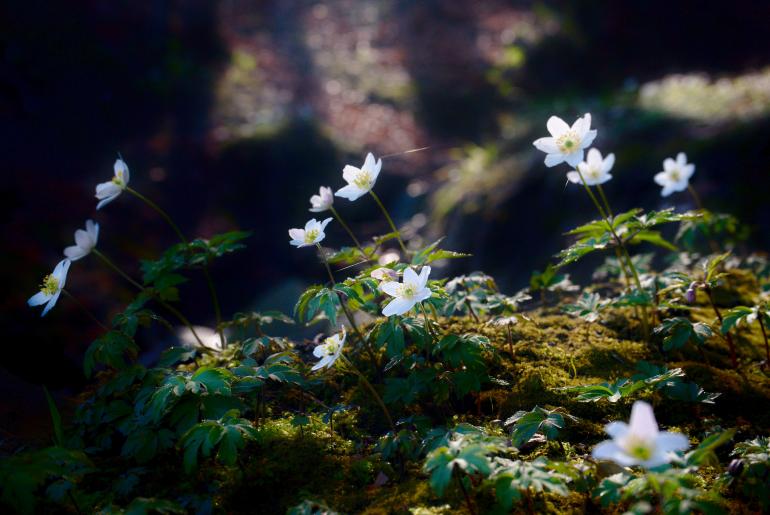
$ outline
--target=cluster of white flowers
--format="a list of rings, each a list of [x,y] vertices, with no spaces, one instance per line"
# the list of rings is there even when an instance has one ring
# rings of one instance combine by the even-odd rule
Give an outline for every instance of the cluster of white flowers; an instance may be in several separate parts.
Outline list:
[[[39,291],[28,300],[29,307],[46,304],[41,316],[45,315],[53,308],[65,286],[67,273],[72,262],[76,261],[90,254],[96,247],[99,235],[99,224],[90,219],[85,222],[85,229],[77,229],[74,234],[75,245],[66,247],[63,252],[65,259],[59,262],[52,273],[45,277]],[[109,181],[97,185],[95,196],[99,201],[96,208],[98,210],[116,198],[128,187],[129,177],[129,170],[127,164],[120,158],[114,162],[114,177]]]
[[[419,274],[409,267],[403,270],[403,282],[398,282],[398,272],[391,268],[378,268],[371,273],[372,277],[380,281],[380,291],[393,298],[381,311],[384,316],[402,315],[413,309],[416,304],[430,297],[432,293],[427,284],[431,268],[423,265]],[[335,195],[353,201],[372,191],[382,167],[382,159],[376,159],[372,153],[368,153],[361,168],[350,165],[344,166],[342,174],[347,185],[333,193],[331,187],[321,186],[318,194],[310,197],[310,211],[314,213],[330,211],[337,216],[333,207]],[[319,244],[325,237],[325,228],[332,218],[328,218],[321,222],[311,218],[303,228],[289,228],[290,244],[299,248]],[[344,326],[343,333],[326,339],[323,344],[316,346],[313,354],[321,360],[312,369],[329,368],[339,357],[345,340]]]
[[[576,168],[566,174],[570,182],[577,184],[584,183],[587,187],[600,185],[612,179],[610,172],[614,166],[615,156],[611,153],[604,158],[598,149],[590,148],[584,161],[585,150],[595,139],[598,131],[590,129],[591,119],[590,113],[586,113],[583,117],[577,119],[571,126],[557,116],[550,116],[546,125],[551,136],[537,139],[532,143],[536,148],[546,153],[545,162],[546,167],[553,167],[564,162]],[[663,163],[664,170],[654,176],[654,181],[662,187],[661,195],[665,197],[674,192],[682,191],[688,188],[690,179],[694,173],[696,167],[688,162],[685,153],[678,153],[676,160],[667,157]]]

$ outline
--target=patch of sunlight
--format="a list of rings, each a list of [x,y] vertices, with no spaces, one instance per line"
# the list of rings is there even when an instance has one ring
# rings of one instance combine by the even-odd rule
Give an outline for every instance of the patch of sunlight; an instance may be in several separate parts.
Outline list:
[[[437,172],[439,186],[430,196],[431,213],[430,218],[439,226],[445,223],[448,216],[456,209],[462,209],[463,213],[471,213],[493,209],[510,196],[518,184],[524,169],[520,164],[517,155],[501,155],[497,146],[489,144],[484,146],[472,145],[452,150],[454,161]]]
[[[730,78],[711,79],[707,74],[683,74],[671,75],[659,80],[644,84],[640,89],[638,101],[641,107],[653,111],[659,111],[680,117],[707,123],[717,123],[736,120],[741,121],[748,120],[767,115],[770,111],[770,67],[760,71],[741,75]]]

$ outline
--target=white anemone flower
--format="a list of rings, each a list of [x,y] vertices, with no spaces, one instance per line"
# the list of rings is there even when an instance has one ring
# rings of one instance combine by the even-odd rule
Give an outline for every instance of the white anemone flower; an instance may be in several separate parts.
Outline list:
[[[371,272],[370,275],[373,278],[379,281],[396,281],[398,278],[398,273],[394,270],[389,268],[383,267],[379,267]]]
[[[128,185],[130,176],[127,164],[121,159],[117,159],[114,164],[114,176],[111,181],[101,183],[96,186],[96,198],[100,201],[97,205],[97,210],[106,205],[119,196]]]
[[[313,354],[316,357],[321,359],[312,367],[311,371],[315,371],[325,367],[328,368],[332,367],[337,360],[341,355],[344,345],[346,337],[346,333],[343,325],[342,332],[326,338],[323,343],[315,347]]]
[[[308,211],[315,212],[321,212],[329,210],[333,206],[334,196],[332,189],[328,187],[321,186],[319,190],[319,194],[311,196],[310,201],[312,206]]]
[[[55,305],[65,285],[67,273],[71,263],[70,259],[64,259],[57,264],[53,272],[45,277],[39,291],[28,300],[28,305],[31,307],[46,304],[41,314],[41,317],[46,315]]]
[[[583,178],[588,186],[600,185],[612,179],[610,172],[615,162],[615,157],[613,153],[608,154],[604,159],[598,149],[592,148],[588,150],[586,160],[576,165],[577,171],[571,171],[567,173],[568,180],[573,183],[581,184],[580,174],[582,174]]]
[[[294,228],[290,229],[288,232],[291,239],[290,244],[298,247],[310,246],[318,243],[325,238],[324,229],[333,218],[328,218],[321,222],[320,222],[315,219],[312,219],[307,222],[304,229]]]
[[[679,192],[685,190],[689,184],[689,180],[694,173],[696,165],[687,163],[687,158],[685,153],[679,152],[675,161],[673,158],[666,158],[663,163],[664,170],[658,173],[654,176],[654,180],[658,185],[662,186],[661,196],[665,197],[675,192]]]
[[[75,246],[69,246],[64,249],[64,255],[73,262],[88,255],[97,245],[99,232],[99,224],[87,219],[85,229],[77,229],[74,235],[75,242]]]
[[[563,120],[556,116],[551,116],[547,122],[547,128],[551,136],[537,139],[532,143],[536,148],[546,153],[545,164],[548,168],[565,162],[574,167],[584,159],[584,149],[588,148],[596,137],[597,131],[590,129],[591,121],[591,113],[587,113],[582,117],[577,119],[571,127]]]
[[[593,450],[592,455],[595,459],[610,460],[622,466],[638,465],[645,468],[653,468],[669,462],[673,451],[686,450],[689,446],[688,438],[683,434],[675,432],[660,432],[652,408],[647,402],[638,401],[633,404],[629,425],[623,422],[611,422],[605,426],[605,431],[613,438],[598,444]]]
[[[373,187],[381,170],[383,160],[379,159],[376,162],[372,153],[368,153],[364,163],[360,169],[350,165],[346,165],[343,170],[343,178],[349,184],[336,192],[335,196],[346,198],[351,201],[354,201],[370,191]]]
[[[411,268],[405,268],[403,275],[403,282],[392,281],[384,282],[380,285],[380,289],[387,294],[395,298],[385,306],[382,312],[383,316],[402,315],[409,311],[418,303],[430,297],[432,292],[427,286],[427,282],[431,269],[429,266],[423,266],[419,275]]]

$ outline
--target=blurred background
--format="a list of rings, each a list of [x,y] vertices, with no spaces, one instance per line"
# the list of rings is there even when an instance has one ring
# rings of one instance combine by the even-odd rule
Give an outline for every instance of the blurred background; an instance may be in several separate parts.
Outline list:
[[[439,271],[438,276],[484,269],[509,293],[526,286],[533,269],[542,270],[567,240],[562,233],[595,214],[581,190],[565,184],[566,165],[548,170],[530,142],[546,134],[545,121],[553,113],[569,121],[589,111],[599,134],[594,146],[617,155],[613,181],[605,186],[616,210],[694,207],[686,193],[662,199],[652,178],[665,158],[684,150],[697,167],[693,183],[710,209],[733,213],[752,228],[748,248],[765,250],[770,243],[768,189],[770,185],[770,3],[762,1],[719,2],[654,0],[644,2],[453,0],[366,0],[80,1],[8,0],[0,8],[0,207],[3,223],[1,255],[3,353],[0,362],[1,438],[14,438],[41,426],[42,383],[67,398],[84,385],[82,354],[100,330],[65,297],[45,319],[25,305],[88,217],[101,223],[100,249],[136,277],[139,259],[153,259],[175,241],[173,233],[145,206],[126,194],[96,214],[93,186],[112,177],[112,164],[119,152],[131,168],[131,185],[166,208],[188,235],[205,237],[235,228],[253,231],[247,250],[224,258],[212,268],[226,316],[242,310],[276,308],[289,312],[304,285],[324,280],[312,250],[290,248],[286,229],[301,226],[310,217],[308,199],[323,184],[339,189],[344,164],[360,166],[367,151],[386,156],[376,188],[396,220],[418,243],[446,235],[443,247],[474,254]],[[92,256],[72,265],[66,288],[105,322],[124,307],[133,292]],[[360,236],[388,232],[371,198],[352,202],[337,198],[337,208]],[[182,287],[182,309],[196,324],[213,324],[205,284],[198,278]],[[328,244],[349,245],[343,231],[331,225]],[[150,334],[144,343],[172,344],[163,333]],[[591,277],[573,269],[579,283]]]

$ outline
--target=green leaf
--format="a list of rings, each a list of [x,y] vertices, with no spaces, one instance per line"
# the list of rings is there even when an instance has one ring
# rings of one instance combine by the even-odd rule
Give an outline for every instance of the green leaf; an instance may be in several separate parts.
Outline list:
[[[47,402],[51,418],[54,431],[54,442],[56,446],[62,447],[64,443],[64,439],[61,418],[60,414],[53,399],[45,385],[43,385],[43,389]]]

